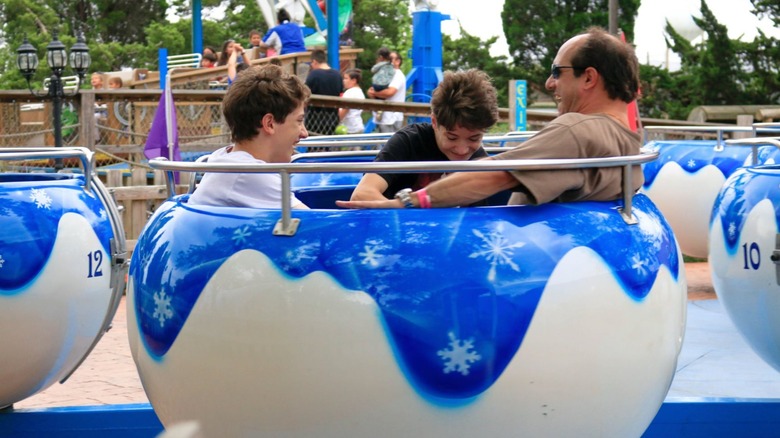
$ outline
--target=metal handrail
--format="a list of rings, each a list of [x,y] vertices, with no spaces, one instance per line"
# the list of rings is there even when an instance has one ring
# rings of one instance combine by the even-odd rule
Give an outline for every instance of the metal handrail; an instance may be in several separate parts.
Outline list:
[[[739,146],[743,145],[747,146],[751,146],[752,152],[752,165],[758,165],[758,156],[757,152],[758,146],[762,145],[771,144],[780,149],[780,137],[753,137],[755,138],[735,139],[726,141],[726,145],[732,145]]]
[[[690,126],[645,126],[643,130],[643,144],[647,143],[647,136],[649,131],[670,131],[693,132],[716,133],[717,137],[716,146],[716,150],[723,150],[723,136],[724,132],[753,132],[753,128],[746,126],[708,126],[692,125]]]
[[[698,125],[684,126],[645,126],[643,133],[643,144],[647,143],[647,136],[649,131],[668,131],[691,132],[716,133],[717,137],[716,150],[722,150],[724,140],[723,136],[724,132],[748,132],[755,135],[759,132],[775,132],[780,131],[780,124],[776,123],[755,123],[750,126],[727,125],[721,126],[702,126]]]
[[[311,152],[299,153],[292,156],[291,161],[294,163],[304,159],[308,159],[312,158],[316,159],[329,158],[347,158],[345,159],[360,157],[376,157],[380,151],[376,149],[372,149],[368,150],[348,151]],[[489,146],[482,148],[489,154],[496,154],[506,152],[511,149],[499,146]],[[199,159],[195,161],[203,161]]]
[[[366,134],[352,134],[330,135],[323,135],[311,136],[307,138],[300,141],[299,143],[314,142],[330,140],[344,140],[367,139],[375,140],[376,139],[387,139],[395,133],[368,133]]]
[[[188,53],[190,54],[173,55],[167,56],[167,61],[169,68],[184,68],[188,67],[193,68],[199,68],[202,58],[202,54],[198,53]]]
[[[361,135],[325,136],[320,136],[312,137],[299,141],[296,146],[299,147],[343,147],[366,146],[377,146],[384,145],[390,136],[384,133],[374,136],[367,134],[365,138]],[[536,134],[538,131],[528,131],[524,132],[517,132],[500,135],[484,136],[482,140],[482,144],[489,143],[494,143],[521,140],[524,140]]]
[[[88,149],[83,147],[63,147],[59,148],[41,147],[25,147],[20,148],[4,148],[0,149],[0,160],[9,161],[36,160],[48,159],[79,158],[85,179],[85,190],[90,192],[91,188],[95,158],[94,153]]]
[[[222,163],[169,161],[163,157],[150,160],[149,164],[153,169],[165,171],[169,198],[175,195],[174,171],[194,172],[245,173],[279,173],[282,177],[282,205],[281,234],[292,235],[286,232],[292,224],[290,202],[290,173],[345,173],[358,172],[381,173],[415,173],[431,171],[506,171],[557,170],[608,167],[623,167],[623,196],[624,206],[620,213],[624,220],[629,224],[637,222],[632,215],[633,190],[631,186],[632,178],[632,167],[655,160],[659,154],[654,151],[645,151],[637,155],[599,158],[565,159],[485,160],[459,162],[445,161],[409,162],[328,163]]]

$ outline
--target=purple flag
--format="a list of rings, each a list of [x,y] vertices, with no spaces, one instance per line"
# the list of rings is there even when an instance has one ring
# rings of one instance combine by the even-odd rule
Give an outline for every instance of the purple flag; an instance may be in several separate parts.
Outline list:
[[[144,149],[144,154],[148,160],[159,157],[164,157],[170,160],[181,161],[178,138],[178,133],[176,113],[172,95],[167,88],[161,95],[158,105],[147,139]],[[166,113],[169,107],[166,104],[166,97],[170,105],[170,113],[166,118]],[[176,183],[178,183],[178,171],[175,175]],[[170,133],[168,124],[166,119],[170,119]],[[169,148],[172,147],[172,154]]]

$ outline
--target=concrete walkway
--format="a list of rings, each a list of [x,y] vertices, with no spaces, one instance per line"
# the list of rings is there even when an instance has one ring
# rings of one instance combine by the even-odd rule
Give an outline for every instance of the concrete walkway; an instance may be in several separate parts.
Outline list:
[[[131,355],[127,334],[126,306],[124,296],[114,318],[112,329],[105,334],[84,362],[64,384],[56,383],[38,394],[14,404],[14,408],[36,408],[60,406],[82,406],[112,404],[148,403],[148,399],[144,391]]]
[[[677,374],[670,390],[669,397],[747,397],[780,398],[780,374],[756,356],[740,336],[718,302],[711,283],[709,267],[706,263],[687,263],[685,267],[689,288],[688,326],[683,349],[680,355]],[[131,356],[127,339],[126,307],[123,299],[115,318],[112,329],[102,339],[81,367],[63,384],[56,384],[42,392],[15,404],[15,408],[35,408],[59,406],[74,406],[139,403],[148,402]]]

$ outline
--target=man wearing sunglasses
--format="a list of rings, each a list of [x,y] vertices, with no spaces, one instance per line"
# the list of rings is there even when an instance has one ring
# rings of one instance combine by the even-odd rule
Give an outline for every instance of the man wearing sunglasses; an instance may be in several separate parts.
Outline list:
[[[600,28],[591,28],[585,33],[573,37],[560,47],[545,86],[552,93],[560,115],[535,135],[516,148],[487,159],[560,159],[593,158],[634,155],[639,153],[641,142],[640,136],[628,127],[627,104],[635,99],[639,85],[638,61],[632,47]],[[337,201],[338,206],[349,208],[412,208],[447,207],[471,204],[505,190],[513,191],[509,204],[539,204],[549,202],[568,202],[588,200],[611,200],[620,198],[622,193],[622,172],[620,168],[589,168],[583,169],[536,171],[495,171],[455,173],[414,192],[404,191],[395,199],[383,201]],[[633,172],[632,187],[636,190],[643,184],[643,174],[637,165]]]

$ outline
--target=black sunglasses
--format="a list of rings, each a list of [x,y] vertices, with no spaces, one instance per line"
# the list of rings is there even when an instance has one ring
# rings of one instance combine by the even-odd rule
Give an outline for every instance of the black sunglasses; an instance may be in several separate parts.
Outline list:
[[[561,69],[572,68],[570,69],[579,70],[585,70],[586,68],[587,67],[569,66],[561,66],[554,64],[553,64],[551,68],[551,75],[553,79],[557,79],[559,78],[561,73]]]

